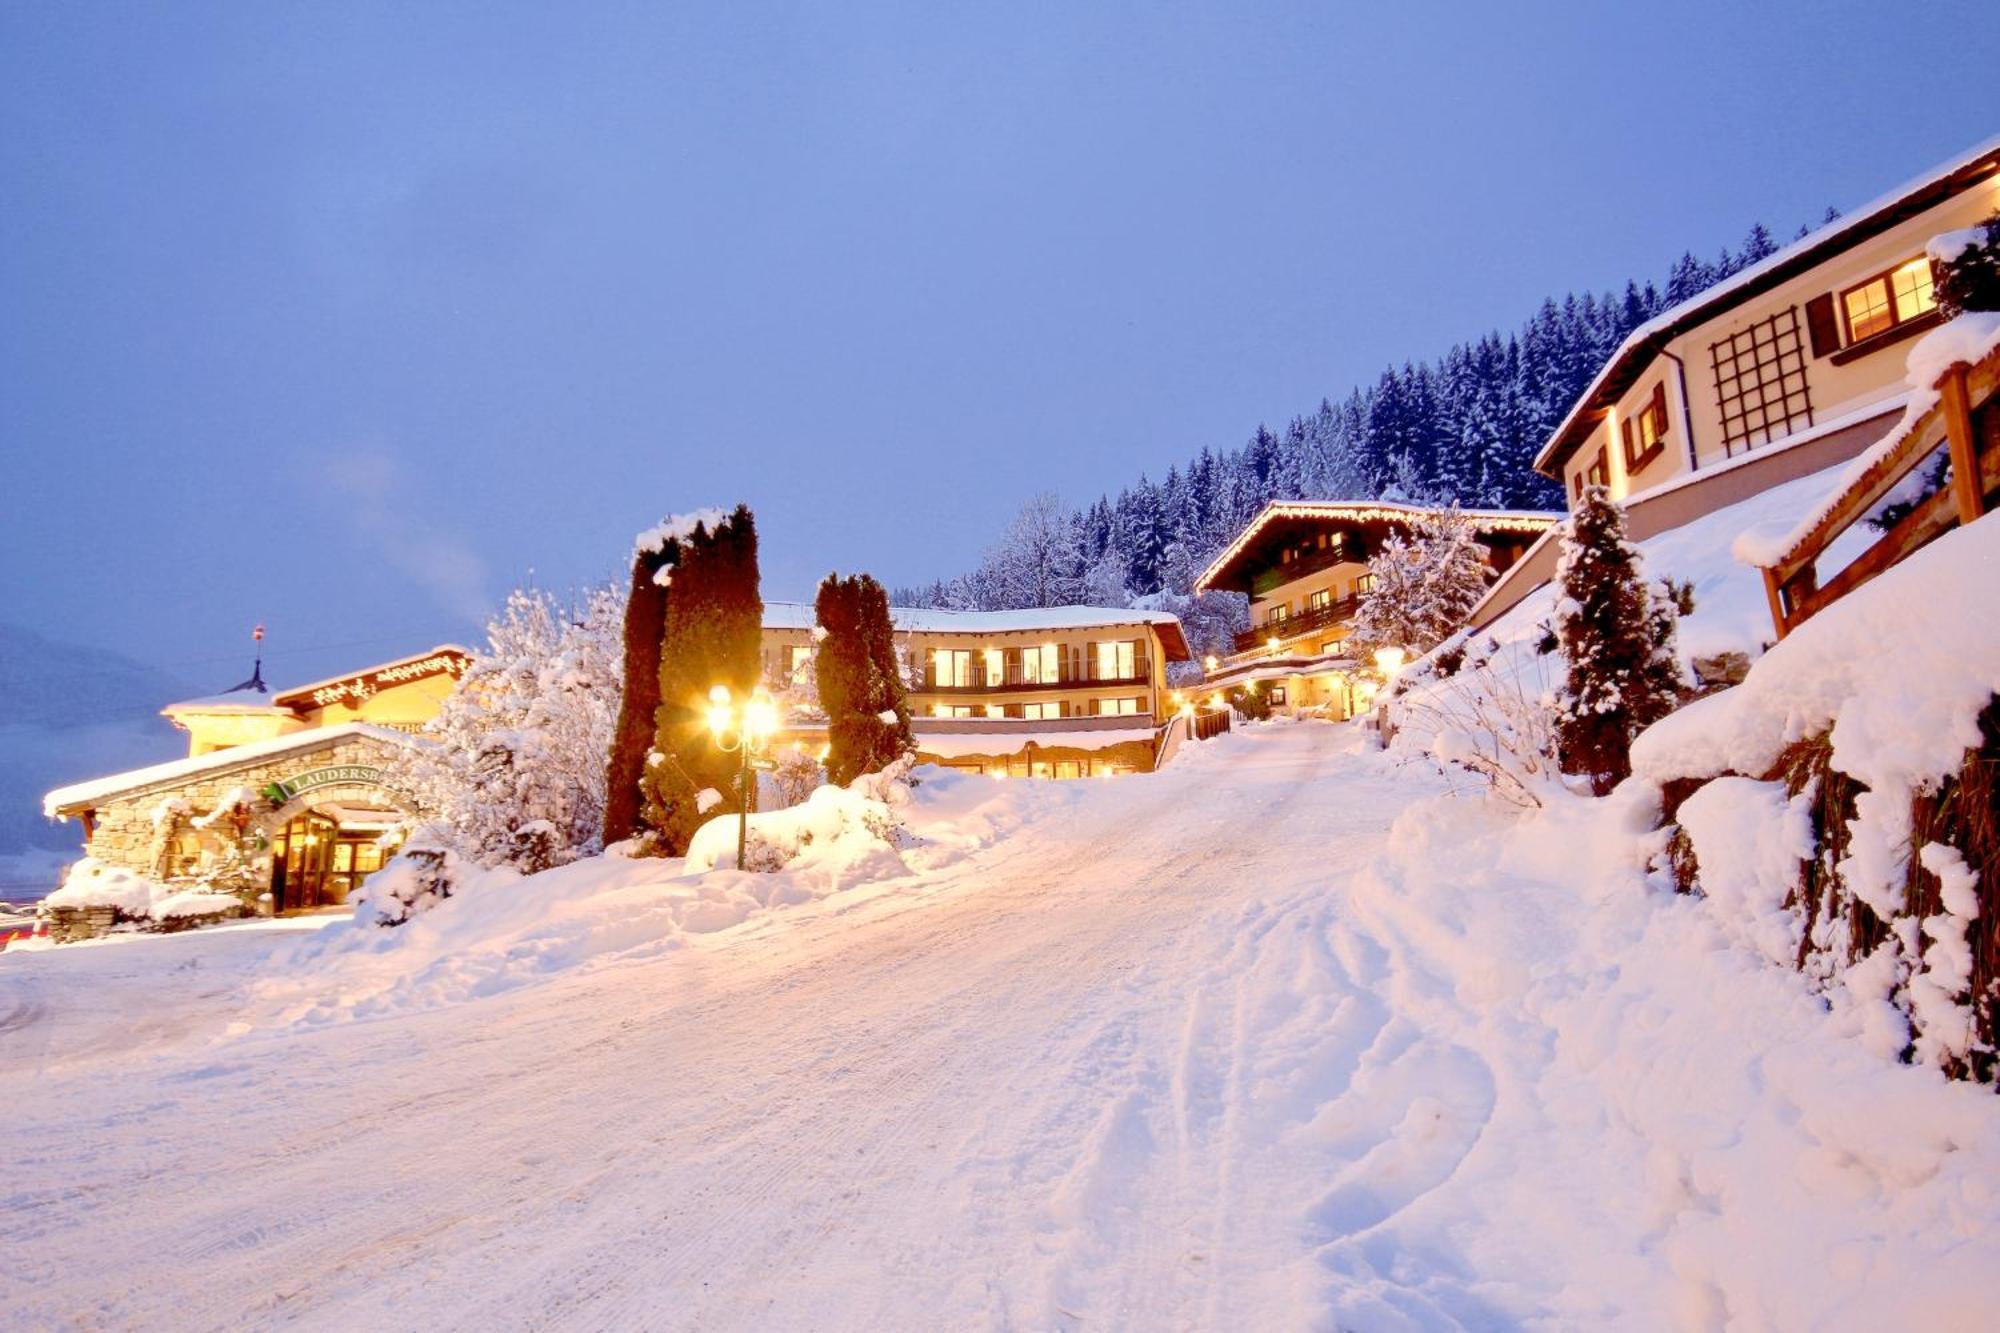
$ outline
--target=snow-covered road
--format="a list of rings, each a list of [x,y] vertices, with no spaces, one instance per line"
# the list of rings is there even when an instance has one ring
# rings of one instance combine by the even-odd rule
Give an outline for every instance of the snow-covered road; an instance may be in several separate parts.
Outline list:
[[[1343,729],[1298,725],[1235,738],[1166,775],[1093,785],[1087,798],[904,893],[844,895],[769,915],[688,948],[447,1007],[370,1021],[225,1035],[226,987],[160,1002],[188,1030],[164,1048],[159,1014],[123,1052],[110,1040],[67,1062],[36,1020],[0,1037],[0,1089],[16,1145],[0,1208],[0,1324],[217,1328],[277,1322],[352,1328],[1209,1328],[1712,1325],[1749,1291],[1751,1320],[1818,1313],[1882,1262],[1933,1258],[1944,1277],[1993,1259],[1990,1199],[1886,1197],[1876,1163],[1796,1104],[1800,1082],[1737,1031],[1745,996],[1837,1051],[1790,977],[1718,961],[1727,995],[1662,1013],[1606,953],[1659,926],[1524,883],[1503,903],[1478,873],[1494,818],[1465,801],[1416,859],[1490,904],[1443,913],[1394,873],[1391,821],[1436,782],[1360,750]],[[1931,1247],[1850,1254],[1848,1274],[1730,1274],[1727,1245],[1763,1220],[1730,1207],[1740,1177],[1781,1207],[1836,1202],[1854,1223],[1802,1222],[1803,1230],[1882,1237],[1885,1208]],[[1996,1160],[1991,1109],[1925,1082],[1923,1114],[1961,1118],[1971,1172]],[[59,972],[81,949],[0,961],[0,995],[63,996]],[[1750,1181],[1733,1144],[1755,1157],[1843,1153],[1827,1183]],[[1729,1096],[1687,1087],[1686,1051],[1714,1046]],[[1672,1069],[1631,1069],[1623,1030],[1594,1031],[1616,1012]],[[1908,1081],[1926,1076],[1878,1064],[1850,1077]],[[1764,1089],[1730,1101],[1747,1061]],[[1691,1215],[1712,1244],[1684,1244]]]

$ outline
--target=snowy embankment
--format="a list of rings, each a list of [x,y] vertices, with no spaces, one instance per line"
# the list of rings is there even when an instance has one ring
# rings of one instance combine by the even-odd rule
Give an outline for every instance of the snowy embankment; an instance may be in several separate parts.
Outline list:
[[[1352,727],[1260,726],[1190,750],[1164,773],[1109,782],[1035,784],[943,775],[916,788],[907,828],[949,828],[960,846],[895,872],[715,931],[690,931],[672,904],[748,890],[733,870],[677,879],[660,863],[553,872],[445,904],[377,953],[331,933],[267,966],[327,995],[369,991],[372,1021],[219,1031],[220,999],[168,984],[147,1019],[161,1034],[207,1022],[192,1042],[72,1064],[47,1030],[88,981],[73,961],[161,956],[178,978],[202,935],[0,957],[0,986],[41,1006],[0,1040],[0,1083],[21,1149],[0,1192],[0,1303],[23,1323],[488,1327],[496,1323],[727,1328],[1462,1327],[1979,1327],[2000,1242],[2000,1111],[1991,1095],[1880,1056],[1847,1035],[1798,977],[1732,946],[1710,903],[1669,892],[1644,866],[1643,810],[1620,802],[1561,801],[1529,815],[1442,794],[1442,783],[1362,745]],[[449,972],[454,955],[518,962],[469,977]]]
[[[321,1024],[452,1004],[573,971],[654,957],[683,948],[690,937],[728,930],[774,909],[803,904],[836,892],[894,892],[1018,827],[1029,818],[1074,798],[1068,786],[989,783],[943,769],[925,769],[918,783],[876,782],[865,793],[822,787],[804,806],[751,817],[751,845],[776,873],[745,873],[734,870],[736,819],[715,819],[698,831],[688,859],[634,859],[616,854],[594,857],[526,878],[509,869],[470,872],[454,896],[393,930],[376,926],[364,911],[319,933],[273,963],[269,977],[254,986],[243,1026],[265,1022]]]

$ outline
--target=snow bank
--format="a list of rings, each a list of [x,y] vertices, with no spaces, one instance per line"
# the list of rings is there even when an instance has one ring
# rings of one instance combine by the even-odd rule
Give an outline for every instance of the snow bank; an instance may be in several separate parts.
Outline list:
[[[252,990],[249,1022],[318,1025],[457,1004],[585,969],[655,957],[687,946],[691,939],[742,926],[780,909],[867,887],[920,887],[912,877],[938,870],[1076,798],[1077,783],[1008,782],[925,766],[902,779],[860,780],[850,790],[822,786],[804,806],[752,816],[753,864],[783,865],[765,874],[734,869],[736,817],[722,816],[700,827],[687,860],[602,854],[527,877],[510,869],[468,870],[454,877],[452,895],[393,929],[378,926],[368,904],[377,882],[370,877],[353,921],[332,926],[275,958]]]
[[[235,912],[243,905],[237,897],[200,888],[170,888],[128,870],[84,857],[72,865],[61,887],[41,900],[44,909],[112,907],[122,919],[159,921]]]
[[[1531,816],[1505,817],[1490,803],[1430,799],[1410,807],[1332,918],[1326,953],[1356,971],[1357,996],[1335,1020],[1386,1004],[1400,1017],[1356,1055],[1350,1049],[1330,1084],[1340,1095],[1313,1119],[1329,1163],[1324,1195],[1311,1215],[1329,1237],[1317,1260],[1333,1273],[1329,1326],[1368,1327],[1985,1328],[1991,1272],[2000,1255],[2000,1120],[1991,1092],[1870,1052],[1799,976],[1745,951],[1724,903],[1675,893],[1648,869],[1646,796],[1623,789],[1606,800],[1561,799]],[[1740,818],[1711,807],[1708,835],[1765,841]],[[1767,818],[1779,813],[1768,792],[1746,802]],[[1353,1024],[1320,1022],[1327,1035]]]
[[[1767,772],[1785,746],[1831,728],[1834,766],[1877,792],[1909,792],[1955,771],[1965,750],[1978,744],[1976,716],[2000,685],[2000,618],[1976,609],[1990,604],[1993,571],[2000,566],[2000,523],[1989,518],[1946,535],[1808,621],[1758,661],[1742,684],[1697,702],[1661,721],[1638,738],[1631,753],[1635,774],[1651,781]]]

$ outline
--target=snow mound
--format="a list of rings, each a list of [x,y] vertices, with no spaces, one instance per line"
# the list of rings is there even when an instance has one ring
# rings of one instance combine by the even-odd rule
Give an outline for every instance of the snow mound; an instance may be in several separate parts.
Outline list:
[[[110,907],[124,919],[161,921],[234,912],[242,906],[236,896],[194,888],[164,886],[126,869],[102,863],[87,856],[72,865],[61,887],[42,900],[46,909]]]
[[[463,1003],[578,971],[646,959],[686,947],[693,939],[753,923],[781,909],[862,888],[922,890],[913,875],[938,870],[1076,798],[1078,784],[1007,782],[927,766],[904,777],[858,780],[852,789],[822,787],[801,807],[752,815],[753,864],[782,866],[764,873],[734,869],[736,818],[722,816],[699,828],[688,859],[632,858],[614,851],[526,877],[508,868],[463,871],[454,877],[451,895],[398,927],[383,928],[369,904],[377,884],[370,878],[354,917],[274,955],[266,974],[252,984],[246,1025],[322,1025]]]

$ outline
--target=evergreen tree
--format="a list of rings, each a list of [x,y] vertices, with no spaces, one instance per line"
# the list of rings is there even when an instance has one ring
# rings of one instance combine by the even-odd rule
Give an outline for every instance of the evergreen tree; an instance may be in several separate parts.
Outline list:
[[[752,798],[739,788],[739,757],[716,746],[707,729],[705,715],[710,690],[720,684],[741,704],[759,686],[761,674],[762,604],[758,589],[757,542],[753,516],[741,505],[732,514],[713,523],[698,521],[682,541],[679,563],[672,573],[658,671],[659,690],[652,748],[647,756],[643,783],[646,850],[661,855],[682,855],[695,829],[709,816],[736,813]]]
[[[1683,684],[1674,642],[1676,617],[1670,600],[1649,590],[1642,577],[1639,553],[1626,539],[1624,512],[1600,485],[1586,488],[1564,530],[1556,577],[1559,594],[1555,636],[1568,667],[1557,723],[1558,754],[1564,772],[1587,777],[1595,794],[1604,795],[1630,774],[1629,748],[1634,735],[1676,707]]]
[[[828,718],[829,744],[826,766],[829,781],[844,786],[862,775],[880,771],[915,749],[901,667],[896,652],[888,600],[881,586],[867,574],[846,578],[833,574],[822,581],[816,596],[816,619],[819,631],[815,668],[821,704]]]
[[[606,846],[638,836],[643,832],[641,785],[653,736],[659,700],[658,687],[660,660],[672,571],[680,556],[680,520],[671,518],[636,539],[624,620],[623,647],[623,694],[607,760],[602,842]]]

